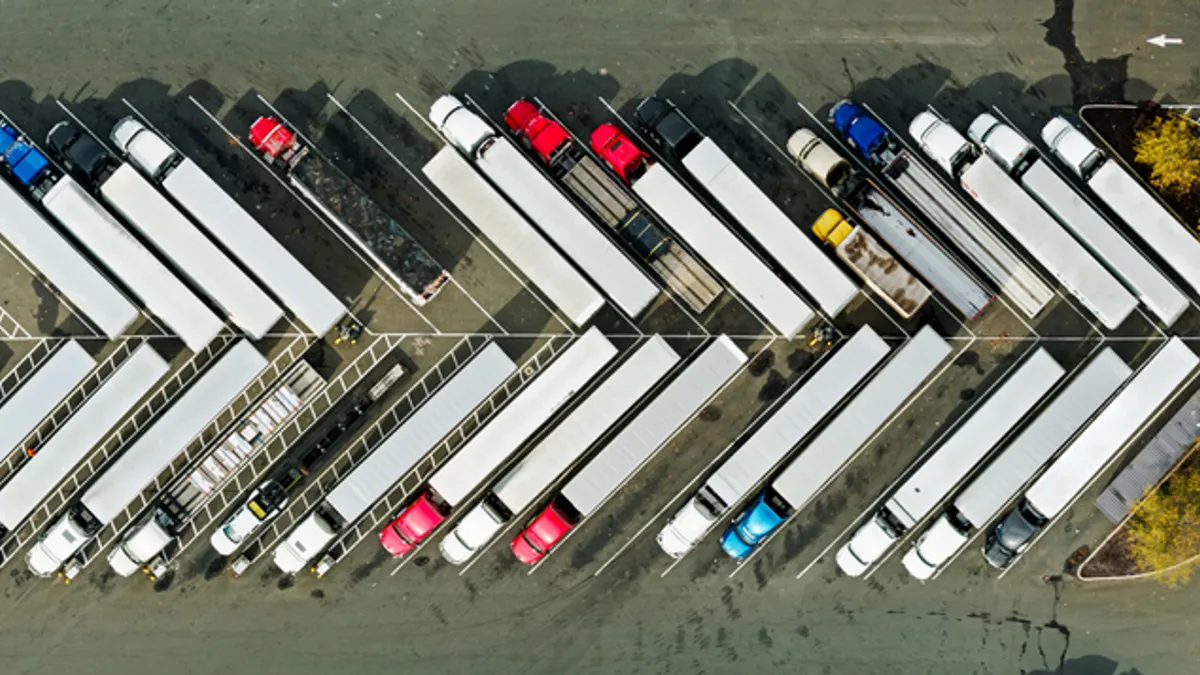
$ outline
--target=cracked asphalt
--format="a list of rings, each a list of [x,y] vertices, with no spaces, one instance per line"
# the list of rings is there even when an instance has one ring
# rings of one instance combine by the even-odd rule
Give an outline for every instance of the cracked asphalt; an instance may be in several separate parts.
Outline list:
[[[825,207],[724,104],[735,100],[774,140],[799,118],[795,99],[816,111],[853,92],[895,124],[931,103],[959,124],[994,103],[1028,131],[1049,115],[1085,102],[1152,98],[1185,102],[1200,99],[1198,9],[1178,0],[1029,0],[789,1],[531,2],[341,0],[334,2],[173,2],[132,0],[65,4],[1,1],[4,71],[0,79],[0,107],[41,134],[56,118],[55,97],[95,118],[113,120],[125,98],[170,130],[183,148],[261,212],[269,227],[344,297],[356,300],[389,331],[421,330],[417,317],[373,284],[368,272],[188,102],[190,95],[240,135],[259,94],[323,133],[318,142],[371,193],[429,228],[421,233],[501,324],[554,331],[554,319],[475,251],[384,156],[347,131],[325,96],[330,93],[390,138],[388,148],[406,162],[432,155],[434,138],[392,95],[397,91],[421,108],[448,89],[470,93],[486,106],[505,105],[514,95],[535,94],[582,126],[600,114],[599,95],[621,108],[660,88],[688,105],[699,123],[766,167],[756,179],[801,222]],[[732,579],[726,562],[700,552],[663,578],[664,559],[647,535],[597,577],[593,571],[663,504],[662,487],[686,482],[761,409],[732,403],[754,400],[765,384],[748,375],[730,393],[720,421],[692,426],[591,525],[573,555],[559,555],[532,576],[499,549],[464,576],[437,558],[420,557],[391,577],[392,562],[369,542],[323,581],[304,575],[288,586],[261,564],[240,580],[205,573],[200,561],[160,587],[96,572],[69,587],[30,579],[12,565],[0,583],[0,669],[6,675],[49,673],[442,673],[712,673],[1181,675],[1200,671],[1196,586],[1170,590],[1145,582],[1115,585],[1043,582],[1079,545],[1097,541],[1107,527],[1086,495],[1013,572],[999,581],[972,550],[936,581],[922,586],[906,577],[896,559],[868,582],[839,578],[830,559],[793,579],[963,405],[1024,347],[976,344],[938,386],[788,533],[785,543]],[[38,333],[73,332],[78,324],[22,270],[0,279],[7,310]],[[447,303],[433,319],[463,332],[489,325],[476,309]],[[1084,336],[1087,328],[1063,308],[1036,328],[1045,335]],[[1184,46],[1161,50],[1143,41],[1162,32],[1183,38]],[[1055,346],[1064,360],[1079,359],[1094,343]],[[1116,347],[1129,360],[1143,358],[1143,346],[1132,341]],[[0,344],[6,363],[14,363],[24,346]],[[990,328],[993,335],[1010,331],[1002,316]],[[1195,335],[1197,318],[1190,317],[1179,331]]]

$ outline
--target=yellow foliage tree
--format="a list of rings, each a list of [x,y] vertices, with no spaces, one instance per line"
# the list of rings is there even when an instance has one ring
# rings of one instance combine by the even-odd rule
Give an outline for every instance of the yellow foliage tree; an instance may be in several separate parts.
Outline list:
[[[1157,491],[1150,492],[1142,501],[1128,527],[1130,550],[1139,569],[1156,573],[1155,578],[1171,587],[1189,580],[1195,565],[1179,565],[1200,554],[1200,466],[1193,464],[1191,468],[1182,471],[1169,478]]]
[[[1157,118],[1149,127],[1137,132],[1134,147],[1136,162],[1150,167],[1152,184],[1163,192],[1179,195],[1186,194],[1200,183],[1200,124],[1176,115]]]

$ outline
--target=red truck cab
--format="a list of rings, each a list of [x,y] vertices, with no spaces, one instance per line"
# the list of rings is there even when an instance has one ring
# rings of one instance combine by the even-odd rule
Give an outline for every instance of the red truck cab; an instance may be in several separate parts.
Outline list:
[[[557,122],[542,115],[534,104],[529,101],[522,99],[512,104],[505,114],[504,119],[507,126],[516,133],[523,143],[533,149],[547,164],[553,164],[559,152],[569,146],[572,140],[570,134]]]
[[[250,127],[250,140],[256,149],[267,156],[273,158],[290,149],[295,144],[295,135],[289,130],[277,119],[267,116],[261,116]]]
[[[546,554],[573,526],[569,519],[552,503],[524,530],[513,540],[511,548],[515,556],[524,564],[531,565],[543,558]]]
[[[406,509],[394,520],[386,526],[380,534],[380,541],[384,548],[394,556],[401,556],[410,551],[445,519],[446,515],[443,510],[426,492],[415,502]]]
[[[642,175],[651,163],[649,155],[634,144],[621,130],[611,123],[606,123],[599,126],[591,135],[591,144],[594,151],[601,156],[618,175],[628,183],[632,184]]]

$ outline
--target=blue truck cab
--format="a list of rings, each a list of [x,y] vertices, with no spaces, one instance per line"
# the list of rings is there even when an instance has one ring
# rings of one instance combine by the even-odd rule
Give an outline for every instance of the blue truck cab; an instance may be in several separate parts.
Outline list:
[[[882,152],[890,149],[892,142],[891,133],[865,111],[847,98],[834,105],[830,113],[830,122],[848,143],[865,159],[872,161],[880,160]]]
[[[721,547],[733,559],[745,559],[754,549],[760,543],[785,521],[790,513],[790,508],[770,490],[766,490],[751,502],[742,512],[721,537]]]
[[[23,186],[31,187],[37,184],[42,177],[51,171],[48,159],[38,150],[10,124],[4,120],[0,118],[0,152],[9,171]]]

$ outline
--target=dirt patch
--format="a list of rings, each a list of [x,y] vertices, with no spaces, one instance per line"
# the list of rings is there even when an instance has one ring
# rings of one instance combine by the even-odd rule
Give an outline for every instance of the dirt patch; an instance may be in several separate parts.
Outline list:
[[[1129,550],[1129,543],[1125,535],[1126,529],[1121,530],[1104,544],[1092,559],[1079,569],[1079,575],[1085,578],[1130,576],[1140,572]]]
[[[1148,185],[1150,177],[1149,167],[1134,162],[1134,145],[1137,132],[1146,128],[1159,119],[1169,117],[1171,113],[1152,102],[1145,102],[1133,107],[1123,108],[1085,108],[1080,113],[1083,120],[1090,124],[1116,154]],[[1184,195],[1167,194],[1156,190],[1159,195],[1176,214],[1190,227],[1200,226],[1200,185]]]

